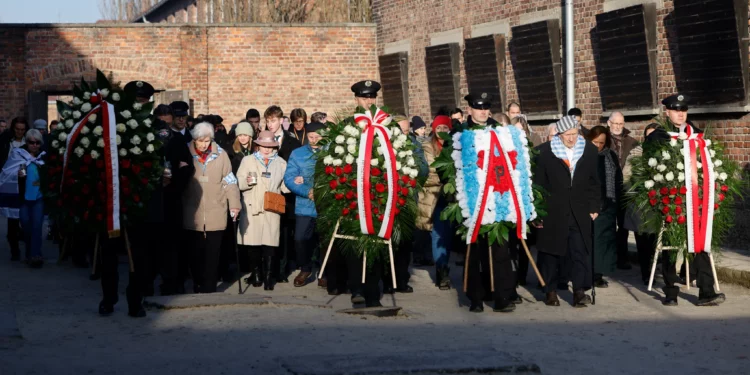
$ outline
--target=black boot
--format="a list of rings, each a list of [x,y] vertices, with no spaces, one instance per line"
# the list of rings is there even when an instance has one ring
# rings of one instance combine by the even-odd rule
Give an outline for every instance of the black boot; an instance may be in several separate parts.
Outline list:
[[[273,256],[264,256],[263,262],[264,270],[263,268],[264,276],[264,290],[274,290],[275,279],[273,270],[274,258]]]
[[[665,294],[665,298],[663,302],[661,303],[665,306],[677,306],[678,304],[677,297],[679,293],[679,287],[674,286],[670,287],[666,285],[663,289],[663,290]]]
[[[437,271],[437,283],[440,290],[449,290],[451,286],[449,273],[450,269],[446,266],[442,266],[444,267],[440,267]]]

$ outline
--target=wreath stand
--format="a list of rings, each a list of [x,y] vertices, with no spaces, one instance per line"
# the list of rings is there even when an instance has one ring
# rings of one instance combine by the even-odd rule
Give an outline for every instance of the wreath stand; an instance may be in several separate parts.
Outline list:
[[[663,246],[662,244],[663,228],[658,235],[657,244],[654,254],[648,286],[648,291],[652,291],[652,288],[655,275],[656,266],[658,261],[659,255],[662,251],[677,251],[679,248],[675,246]],[[716,290],[720,292],[720,287],[716,271],[713,253],[709,252],[709,257]],[[686,270],[686,287],[689,291],[691,287],[689,263],[688,257],[684,258]]]
[[[521,242],[531,265],[542,287],[544,287],[545,283],[531,254],[526,243],[525,239],[521,238]],[[467,292],[468,280],[468,272],[471,244],[468,244],[467,248],[464,266],[463,290],[465,294]],[[494,294],[495,289],[494,280],[494,272],[493,257],[492,253],[491,246],[488,247],[489,255],[489,262],[490,274],[491,290]]]
[[[93,257],[91,274],[92,276],[96,274],[97,267],[98,261],[98,256],[100,249],[100,234],[96,233],[94,251]],[[127,233],[127,229],[123,229],[123,235],[124,235],[129,264],[129,270],[131,273],[134,272],[134,267],[132,253],[128,234]],[[61,263],[63,258],[66,254],[66,250],[68,246],[68,238],[67,236],[63,243],[63,249],[58,259],[58,264]]]
[[[355,236],[342,235],[338,233],[341,219],[339,218],[328,246],[327,251],[318,276],[318,280],[323,277],[329,256],[335,239],[353,240],[357,240]],[[393,252],[392,243],[391,239],[385,240],[383,238],[382,243],[387,244],[389,250],[390,264],[393,288],[396,288],[395,270]],[[367,265],[366,250],[363,254],[363,259],[362,282],[364,285],[366,278],[366,266]]]

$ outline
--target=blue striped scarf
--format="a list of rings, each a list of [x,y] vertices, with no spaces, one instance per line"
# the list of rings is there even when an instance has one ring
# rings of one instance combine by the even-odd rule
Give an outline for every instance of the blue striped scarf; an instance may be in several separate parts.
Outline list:
[[[568,162],[569,168],[571,175],[571,184],[574,174],[576,165],[578,161],[582,156],[585,148],[585,141],[583,137],[579,135],[576,143],[573,150],[573,160],[568,160],[567,154],[565,150],[566,148],[561,139],[560,135],[554,137],[550,143],[553,154],[560,159],[565,161],[566,159]]]

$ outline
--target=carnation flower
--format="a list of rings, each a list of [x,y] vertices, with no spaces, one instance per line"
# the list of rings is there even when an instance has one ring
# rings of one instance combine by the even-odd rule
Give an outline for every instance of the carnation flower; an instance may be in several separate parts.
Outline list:
[[[90,156],[94,159],[98,159],[99,155],[100,156],[99,152],[95,151],[97,150],[92,150],[90,154]]]
[[[674,180],[674,176],[673,172],[668,172],[665,177],[666,180],[668,181],[672,181]]]
[[[143,124],[147,127],[151,127],[152,122],[151,121],[150,119],[145,119],[144,121],[143,119]]]
[[[710,147],[712,143],[712,141],[708,139],[705,139],[705,143],[706,147]]]
[[[138,127],[138,122],[134,119],[129,119],[126,124],[132,129],[134,129]]]
[[[654,187],[654,181],[650,180],[648,180],[644,182],[644,186],[646,189],[650,189]]]
[[[127,155],[127,150],[123,148],[119,150],[119,156],[124,157]]]
[[[77,111],[74,111],[73,114],[74,119],[79,119],[81,116],[81,112]]]
[[[120,100],[120,96],[118,92],[117,94],[116,92],[112,94],[112,98],[114,101],[118,101]]]
[[[398,141],[402,143],[406,142],[407,138],[406,135],[402,134],[397,137],[396,136],[397,140]]]
[[[656,167],[658,165],[658,161],[654,158],[650,158],[648,161],[648,165],[652,167]]]
[[[345,142],[345,137],[342,135],[340,135],[335,138],[335,142],[338,144],[344,144]]]
[[[88,148],[90,145],[90,140],[88,138],[84,137],[83,137],[80,142],[81,144],[84,148]]]
[[[359,130],[350,125],[346,125],[343,131],[353,137],[355,137],[359,134]]]
[[[135,155],[139,155],[143,152],[142,151],[139,147],[136,146],[132,148],[131,147],[130,152]]]
[[[101,98],[106,98],[109,94],[109,90],[105,88],[100,90],[100,95],[103,97]]]
[[[348,164],[352,164],[355,160],[354,156],[350,154],[345,157],[345,162]]]
[[[89,92],[84,92],[83,97],[83,99],[88,100],[90,99],[91,95],[91,93]]]
[[[332,163],[334,166],[338,166],[342,165],[342,160],[340,159],[334,159],[332,162]]]
[[[412,157],[408,157],[410,158],[407,158],[407,165],[411,167],[411,166],[415,166],[415,161]]]
[[[396,163],[396,168],[397,170],[401,170],[402,168],[402,163],[398,161]]]
[[[146,137],[147,141],[151,142],[152,141],[156,138],[154,137],[153,133],[148,133]]]
[[[126,125],[122,124],[117,124],[116,129],[117,132],[119,133],[123,133],[127,131]]]
[[[413,151],[411,150],[407,150],[406,153],[406,155],[411,156],[413,155]]]
[[[141,143],[141,139],[140,138],[138,135],[134,135],[130,140],[130,143],[134,145],[139,145]],[[132,153],[132,150],[131,151]]]
[[[664,178],[662,174],[656,174],[653,178],[655,182],[660,182],[664,180]]]
[[[65,132],[61,132],[58,136],[58,139],[63,142],[65,142],[67,139],[67,134]]]
[[[59,142],[57,140],[53,140],[51,143],[51,147],[54,148],[58,148],[59,146]]]
[[[392,145],[395,150],[403,148],[404,144],[404,143],[397,139]]]
[[[412,178],[416,178],[418,174],[418,171],[415,169],[410,169],[409,174],[410,177]]]
[[[345,151],[343,147],[341,146],[336,146],[334,150],[335,154],[339,154],[338,155],[344,154]]]
[[[679,172],[678,176],[678,180],[681,182],[683,182],[685,180],[685,176],[683,172]]]
[[[659,165],[658,165],[656,169],[660,172],[662,172],[666,170],[668,168],[665,165],[661,164]]]
[[[406,156],[406,152],[404,151],[399,151],[398,154],[398,158],[405,158]]]
[[[121,137],[118,135],[116,135],[116,145],[120,145],[121,143]]]
[[[127,110],[125,110],[120,113],[120,115],[124,118],[129,119],[131,116],[131,112]]]
[[[83,125],[81,127],[81,134],[85,134],[83,135],[90,133],[90,130],[87,126]]]
[[[684,164],[682,162],[678,162],[676,166],[677,169],[680,170],[684,170]]]
[[[61,153],[61,155],[65,153],[66,149],[63,147],[59,149],[58,150],[60,155]]]
[[[97,145],[99,148],[103,148],[105,147],[105,143],[104,139],[100,138],[97,143]]]
[[[367,121],[363,120],[362,120],[357,123],[357,125],[361,128],[365,128],[363,127],[367,126]]]
[[[716,156],[716,152],[713,150],[709,150],[709,153],[712,158],[714,158]]]
[[[77,106],[82,104],[83,103],[81,99],[77,97],[74,97],[72,103]]]
[[[101,136],[103,133],[103,128],[100,126],[96,126],[93,131],[94,134],[98,136]]]
[[[67,118],[71,116],[71,111],[69,110],[65,110],[62,112],[62,116],[65,118]]]
[[[357,141],[357,139],[350,137],[349,139],[348,137],[346,141],[347,145],[356,145]]]
[[[150,153],[153,153],[154,151],[154,146],[151,144],[150,144],[146,147],[146,151]]]
[[[347,146],[347,151],[351,154],[352,154],[356,153],[357,149],[356,145],[355,145],[352,144]]]
[[[329,155],[323,159],[324,164],[327,165],[331,165],[333,160],[333,157]]]
[[[662,158],[665,160],[670,160],[671,158],[671,156],[669,152],[665,151],[663,151],[662,154]]]
[[[65,127],[69,129],[73,127],[75,123],[74,122],[73,120],[69,119],[70,120],[66,120],[65,125]]]
[[[724,172],[723,172],[719,174],[719,178],[721,181],[725,181],[728,177],[728,175]]]
[[[392,130],[393,135],[396,136],[401,134],[401,130],[400,127],[396,126],[398,127],[394,127]]]
[[[377,158],[375,158],[371,159],[371,163],[370,161],[371,166],[377,167],[379,162]]]
[[[719,167],[723,165],[723,162],[720,160],[715,160],[717,161],[713,161],[715,162],[713,163],[715,167]]]
[[[93,122],[94,124],[97,118],[97,115],[96,114],[92,114],[88,117],[88,121],[93,124]]]
[[[140,110],[142,108],[142,104],[137,102],[136,101],[133,105],[133,108],[136,110]]]
[[[74,149],[74,153],[79,157],[82,157],[85,152],[83,148],[79,147],[78,147]]]
[[[678,145],[678,143],[676,139],[672,138],[671,140],[670,138],[670,145],[674,147]]]
[[[86,102],[88,103],[84,103],[81,107],[81,111],[85,112],[89,112],[91,109],[92,108],[90,103]]]

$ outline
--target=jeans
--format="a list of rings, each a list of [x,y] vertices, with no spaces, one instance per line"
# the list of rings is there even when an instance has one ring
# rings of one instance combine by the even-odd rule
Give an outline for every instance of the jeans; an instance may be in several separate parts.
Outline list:
[[[32,201],[23,200],[20,209],[20,219],[24,229],[23,231],[25,239],[27,252],[27,258],[40,257],[42,256],[41,248],[43,239],[43,234],[44,204],[42,198]]]
[[[453,240],[451,228],[451,223],[448,221],[440,219],[440,215],[447,205],[445,199],[441,196],[438,200],[437,204],[433,213],[433,229],[431,234],[433,259],[437,268],[443,267],[448,265],[450,252],[449,250],[449,246]]]

